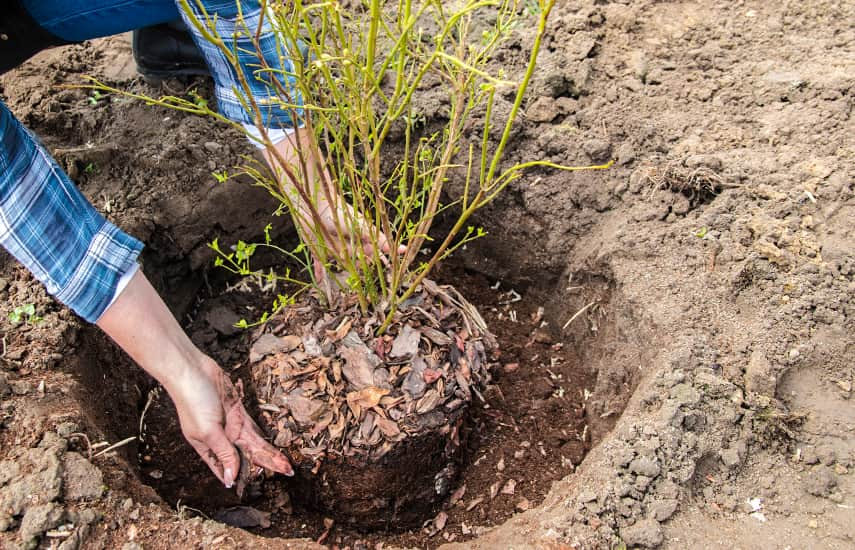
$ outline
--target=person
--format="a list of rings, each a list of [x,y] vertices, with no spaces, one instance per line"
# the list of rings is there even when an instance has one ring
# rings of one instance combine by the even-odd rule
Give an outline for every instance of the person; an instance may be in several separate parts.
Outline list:
[[[89,203],[36,138],[0,102],[0,243],[45,285],[49,293],[87,321],[96,324],[140,366],[162,384],[174,402],[184,437],[227,488],[234,484],[240,468],[239,448],[253,465],[288,475],[294,475],[288,460],[261,436],[260,431],[241,403],[241,393],[219,366],[192,343],[136,263],[144,245],[105,219]],[[155,28],[186,16],[173,0],[17,0],[5,3],[0,19],[0,69],[7,71],[44,47],[72,43],[140,28]],[[200,66],[197,52],[182,56],[183,38],[164,41],[157,33],[138,33],[134,39],[137,61],[144,73],[155,77],[211,71],[220,113],[249,127],[254,121],[234,95],[235,73],[217,50],[188,23],[196,47],[208,66]],[[247,0],[203,0],[199,3],[208,14],[215,15],[221,35],[227,36],[236,23],[239,8],[244,20],[263,21],[260,2]],[[284,159],[293,159],[305,132],[294,132],[290,113],[272,109],[265,113],[264,124]],[[262,26],[261,45],[275,44],[275,33]],[[271,89],[258,81],[252,94],[262,96]],[[251,71],[252,56],[242,56],[245,70]]]

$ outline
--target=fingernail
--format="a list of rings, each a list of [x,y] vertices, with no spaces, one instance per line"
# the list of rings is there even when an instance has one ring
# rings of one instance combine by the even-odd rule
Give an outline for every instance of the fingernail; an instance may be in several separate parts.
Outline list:
[[[233,487],[234,481],[234,474],[231,468],[225,468],[224,473],[224,481],[225,487],[229,489]]]

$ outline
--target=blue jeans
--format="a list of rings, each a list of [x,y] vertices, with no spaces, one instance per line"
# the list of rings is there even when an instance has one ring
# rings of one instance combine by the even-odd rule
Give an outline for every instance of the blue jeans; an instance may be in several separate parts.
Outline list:
[[[179,19],[180,15],[175,0],[23,0],[22,4],[38,24],[56,36],[68,41],[75,42],[117,34],[142,27],[150,26]],[[223,0],[219,2],[206,2],[206,8],[210,12],[216,11],[219,16],[224,17],[234,16],[237,12],[236,5],[238,0]]]

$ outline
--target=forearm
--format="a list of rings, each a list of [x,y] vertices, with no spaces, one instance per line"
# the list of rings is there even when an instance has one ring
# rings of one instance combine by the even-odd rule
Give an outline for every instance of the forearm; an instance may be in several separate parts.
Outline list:
[[[136,362],[167,389],[168,393],[173,394],[194,369],[198,369],[206,358],[191,341],[143,273],[138,270],[127,286],[96,323],[108,335]]]

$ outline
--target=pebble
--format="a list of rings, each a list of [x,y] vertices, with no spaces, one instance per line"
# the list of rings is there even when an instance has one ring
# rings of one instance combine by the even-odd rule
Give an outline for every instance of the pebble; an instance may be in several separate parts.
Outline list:
[[[772,364],[766,357],[762,351],[755,350],[752,354],[748,362],[744,376],[746,390],[763,396],[774,397],[777,386],[777,381]]]
[[[634,147],[628,142],[624,142],[618,147],[617,152],[617,163],[622,166],[629,164],[634,161],[637,157],[637,153]]]
[[[203,144],[204,148],[211,152],[218,152],[221,148],[222,147],[219,143],[210,141],[212,142],[206,142]]]
[[[608,142],[600,139],[591,139],[583,143],[582,147],[586,154],[595,162],[605,162],[610,160],[612,151],[611,146]]]
[[[665,499],[661,500],[655,501],[648,506],[648,512],[652,518],[660,522],[669,519],[676,511],[678,504],[678,499]]]
[[[697,169],[698,168],[706,168],[715,171],[721,170],[723,163],[720,157],[713,155],[692,155],[685,159],[684,163],[687,168]]]
[[[72,434],[80,431],[80,427],[77,423],[70,421],[58,423],[56,427],[56,431],[59,436],[64,438],[68,438]]]
[[[729,448],[721,451],[720,456],[722,463],[729,468],[733,468],[737,466],[741,463],[741,458],[738,450],[733,448]]]
[[[620,535],[627,547],[639,546],[645,548],[656,548],[662,543],[664,538],[660,524],[654,519],[645,519],[639,521],[632,525],[620,529]]]
[[[661,469],[656,459],[644,457],[639,457],[632,461],[629,466],[630,471],[636,474],[646,476],[650,478],[655,478],[660,473]]]
[[[15,395],[25,395],[32,391],[32,385],[28,381],[18,380],[12,382],[9,384],[12,390]]]
[[[837,476],[827,468],[819,467],[810,472],[805,478],[803,484],[804,490],[810,494],[815,496],[822,497],[828,496],[831,492],[838,484]]]
[[[44,532],[54,528],[61,524],[65,515],[65,511],[62,507],[55,503],[48,503],[28,508],[21,522],[21,526],[19,531],[22,540],[27,543],[41,536]]]
[[[541,96],[528,107],[525,112],[527,119],[534,122],[550,122],[559,116],[559,111],[554,98],[546,96]]]
[[[802,457],[803,461],[808,465],[814,465],[819,463],[819,457],[814,447],[807,447],[803,450]]]

